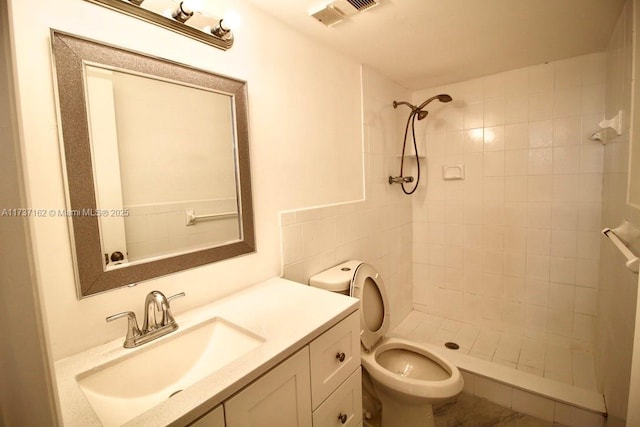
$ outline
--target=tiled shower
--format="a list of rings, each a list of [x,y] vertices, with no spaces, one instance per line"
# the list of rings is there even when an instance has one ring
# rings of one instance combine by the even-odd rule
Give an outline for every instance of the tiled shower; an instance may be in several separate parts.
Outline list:
[[[605,54],[596,54],[512,71],[450,86],[417,92],[413,98],[420,99],[429,93],[448,92],[458,104],[435,107],[425,132],[428,179],[423,192],[413,199],[414,303],[417,309],[496,330],[536,337],[551,336],[566,344],[589,349],[594,337],[599,250],[600,208],[604,146],[584,136],[595,130],[604,113]],[[465,180],[444,181],[442,177],[442,166],[464,164]]]

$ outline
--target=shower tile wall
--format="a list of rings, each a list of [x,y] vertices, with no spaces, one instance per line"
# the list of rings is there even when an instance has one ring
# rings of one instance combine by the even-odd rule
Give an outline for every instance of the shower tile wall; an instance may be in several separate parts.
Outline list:
[[[350,259],[362,260],[375,266],[385,282],[393,316],[392,326],[399,324],[412,309],[412,244],[412,209],[411,198],[404,196],[398,186],[390,186],[386,178],[392,174],[397,175],[400,166],[397,154],[401,148],[398,142],[403,131],[405,116],[392,109],[392,100],[397,99],[409,100],[410,93],[367,67],[362,67],[364,139],[364,183],[366,196],[364,201],[288,211],[281,214],[281,229],[283,277],[302,283],[308,283],[309,277],[323,270]],[[327,173],[331,173],[331,166],[327,164]]]
[[[588,139],[604,116],[605,76],[605,54],[594,54],[516,70],[437,88],[414,92],[413,101],[419,103],[436,93],[449,93],[455,101],[448,104],[431,103],[426,123],[417,123],[420,145],[425,153],[428,179],[425,186],[413,199],[413,234],[414,304],[416,309],[490,329],[552,340],[558,344],[590,349],[594,340],[600,243],[600,216],[604,146]],[[442,166],[464,164],[465,180],[444,181],[442,177]]]

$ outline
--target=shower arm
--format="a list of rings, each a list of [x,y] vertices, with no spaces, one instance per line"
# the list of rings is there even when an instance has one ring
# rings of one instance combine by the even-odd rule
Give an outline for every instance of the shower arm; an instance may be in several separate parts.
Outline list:
[[[407,105],[411,110],[415,112],[418,109],[415,106],[407,102],[402,101],[398,102],[399,101],[393,101],[393,107],[396,108],[401,105]]]

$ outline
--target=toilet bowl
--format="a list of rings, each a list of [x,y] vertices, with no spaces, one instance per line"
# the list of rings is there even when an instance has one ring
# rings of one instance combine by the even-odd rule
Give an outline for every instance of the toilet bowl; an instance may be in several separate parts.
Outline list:
[[[464,384],[458,368],[441,356],[424,348],[417,343],[405,339],[384,337],[389,328],[390,314],[384,283],[378,272],[371,265],[358,261],[348,261],[316,275],[310,278],[310,285],[336,292],[345,293],[360,299],[361,349],[362,365],[369,376],[382,407],[382,427],[407,426],[434,426],[432,404],[455,396],[461,392]]]

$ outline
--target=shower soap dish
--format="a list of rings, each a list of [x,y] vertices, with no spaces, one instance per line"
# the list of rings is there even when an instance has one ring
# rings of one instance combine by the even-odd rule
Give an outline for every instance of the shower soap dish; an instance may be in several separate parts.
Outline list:
[[[618,136],[622,135],[622,126],[623,118],[622,120],[623,110],[619,110],[618,114],[612,118],[603,120],[598,125],[603,129],[611,128],[615,130]]]
[[[610,119],[605,119],[600,122],[599,126],[602,130],[592,133],[589,137],[590,140],[601,142],[603,145],[606,144],[604,131],[607,129],[613,129],[618,136],[622,135],[623,118],[624,110],[619,110],[617,115]]]
[[[454,165],[444,165],[442,171],[444,180],[464,180],[464,164],[456,164]]]

